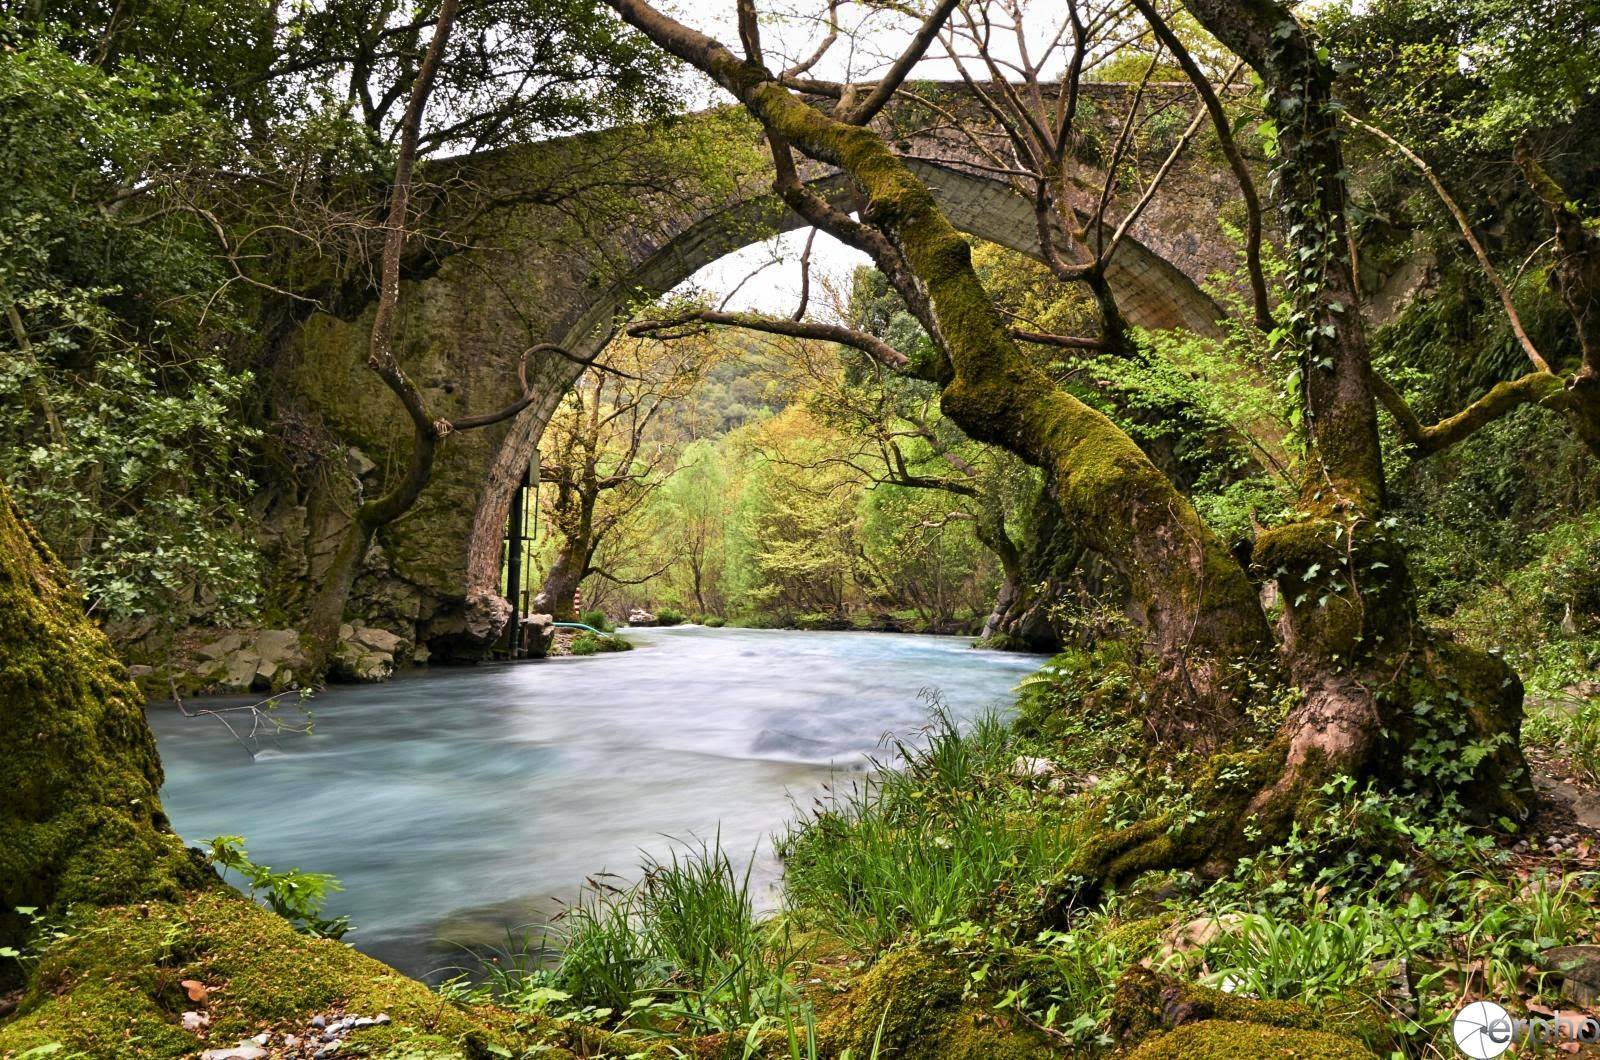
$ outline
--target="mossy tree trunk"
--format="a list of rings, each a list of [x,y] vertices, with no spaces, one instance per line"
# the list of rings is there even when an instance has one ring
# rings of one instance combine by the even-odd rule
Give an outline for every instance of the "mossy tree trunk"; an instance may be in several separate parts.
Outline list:
[[[1064,595],[1069,592],[1067,580],[1087,557],[1086,549],[1063,518],[1049,492],[1040,489],[1026,507],[1020,546],[1007,541],[1009,560],[1002,552],[1003,582],[993,611],[984,625],[983,637],[989,646],[1013,651],[1052,652],[1063,647],[1063,626],[1054,613]]]
[[[566,539],[560,547],[540,590],[533,600],[533,611],[550,614],[556,621],[577,621],[578,613],[575,601],[576,593],[587,574],[591,550],[589,539],[581,534]]]
[[[1279,118],[1276,199],[1292,262],[1287,330],[1296,351],[1309,443],[1299,520],[1261,534],[1254,558],[1263,575],[1276,581],[1284,603],[1278,634],[1288,674],[1303,696],[1283,727],[1284,765],[1280,779],[1252,800],[1246,811],[1275,817],[1289,813],[1333,774],[1398,776],[1414,765],[1418,705],[1452,714],[1456,749],[1467,754],[1472,743],[1491,747],[1470,800],[1474,812],[1513,816],[1523,810],[1527,783],[1518,743],[1522,689],[1501,661],[1440,640],[1420,623],[1404,552],[1386,526],[1384,477],[1370,354],[1345,233],[1346,177],[1330,61],[1288,7],[1270,0],[1184,0],[1192,15],[1262,77],[1269,112]]]
[[[18,906],[58,912],[73,904],[110,904],[142,899],[173,898],[200,873],[169,826],[158,797],[162,774],[153,736],[143,715],[141,698],[101,631],[85,615],[80,593],[0,484],[0,728],[5,745],[0,757],[0,945],[19,945],[28,925]]]

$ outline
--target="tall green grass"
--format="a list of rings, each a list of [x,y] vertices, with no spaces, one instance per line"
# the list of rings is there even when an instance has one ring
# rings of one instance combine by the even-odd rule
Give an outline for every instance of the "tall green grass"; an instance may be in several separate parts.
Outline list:
[[[561,1015],[620,1027],[647,1036],[669,1027],[694,1033],[726,1031],[795,1018],[797,995],[788,979],[795,952],[782,926],[758,922],[751,897],[749,867],[741,872],[716,840],[673,853],[665,860],[647,859],[640,882],[623,890],[599,881],[551,923],[549,935],[536,945],[526,938],[490,962],[479,992],[512,1009]],[[458,979],[457,992],[471,990]]]
[[[1008,725],[995,715],[980,716],[964,734],[947,711],[936,703],[922,742],[890,741],[890,757],[868,778],[844,788],[835,787],[779,844],[786,863],[785,888],[791,905],[812,925],[866,950],[883,950],[908,931],[932,932],[976,916],[982,908],[1011,895],[1028,893],[1059,876],[1072,848],[1072,830],[1063,815],[1041,813],[1027,801],[1017,799],[1018,785],[1012,769],[1020,750]]]

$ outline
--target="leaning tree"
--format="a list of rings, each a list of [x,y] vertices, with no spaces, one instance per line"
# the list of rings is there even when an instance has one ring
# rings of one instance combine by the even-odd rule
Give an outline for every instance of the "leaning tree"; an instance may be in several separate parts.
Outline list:
[[[1041,253],[1058,278],[1084,284],[1102,310],[1101,336],[1052,341],[1115,350],[1128,340],[1107,274],[1116,246],[1156,187],[1154,181],[1119,224],[1108,219],[1109,191],[1086,188],[1074,160],[1083,69],[1102,45],[1094,35],[1132,16],[1124,3],[1092,8],[1067,0],[1064,25],[1040,35],[1065,56],[1055,84],[1040,75],[1050,57],[1026,54],[998,57],[988,43],[1022,19],[1022,4],[938,0],[903,52],[874,82],[839,85],[768,67],[752,0],[737,0],[740,54],[641,0],[607,0],[637,30],[729,91],[764,128],[775,166],[777,192],[805,220],[869,255],[931,338],[931,352],[912,360],[827,324],[814,335],[847,342],[939,387],[942,411],[971,437],[1006,448],[1040,469],[1064,518],[1126,580],[1143,641],[1145,725],[1150,738],[1201,759],[1190,780],[1204,814],[1145,820],[1084,845],[1076,868],[1092,881],[1114,881],[1150,867],[1215,864],[1240,851],[1244,838],[1280,835],[1297,816],[1314,811],[1325,783],[1343,773],[1397,787],[1449,785],[1479,814],[1515,818],[1524,812],[1530,786],[1519,748],[1521,685],[1500,659],[1453,642],[1420,622],[1404,555],[1385,510],[1384,467],[1369,348],[1345,236],[1346,175],[1330,61],[1289,7],[1269,0],[1185,0],[1190,14],[1260,78],[1266,109],[1277,122],[1276,204],[1290,267],[1285,305],[1270,307],[1259,267],[1259,210],[1216,86],[1153,4],[1132,0],[1132,8],[1190,78],[1199,103],[1191,132],[1207,117],[1246,198],[1253,316],[1294,359],[1305,433],[1298,502],[1292,517],[1258,533],[1248,562],[1231,553],[1178,487],[1115,422],[1052,381],[1027,354],[972,268],[971,250],[874,120],[940,36],[957,64],[974,50],[985,67],[967,81],[1004,137],[988,166],[1007,174],[1035,209]],[[800,177],[795,154],[842,170],[858,196],[854,216],[814,194]],[[1241,752],[1253,710],[1274,698],[1290,705],[1273,739]],[[746,318],[728,322],[796,335],[807,324]],[[1275,615],[1264,609],[1259,584],[1276,584]]]

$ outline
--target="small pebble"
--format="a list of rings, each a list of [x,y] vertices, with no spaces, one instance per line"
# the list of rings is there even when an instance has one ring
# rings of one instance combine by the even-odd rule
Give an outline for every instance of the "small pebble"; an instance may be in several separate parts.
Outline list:
[[[311,1021],[311,1027],[318,1029],[322,1029],[326,1027],[327,1023],[325,1017],[321,1015],[317,1015]]]
[[[376,1018],[376,1023],[379,1025],[386,1025],[392,1022],[390,1016],[385,1013],[380,1013]]]

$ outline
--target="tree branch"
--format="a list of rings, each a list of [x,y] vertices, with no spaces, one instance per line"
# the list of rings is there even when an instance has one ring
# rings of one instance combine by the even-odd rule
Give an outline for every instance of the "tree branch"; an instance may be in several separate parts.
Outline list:
[[[1424,425],[1400,393],[1378,372],[1372,374],[1374,394],[1394,419],[1402,435],[1413,449],[1423,456],[1435,454],[1451,447],[1490,423],[1527,404],[1542,404],[1554,408],[1564,407],[1566,392],[1559,376],[1543,371],[1533,371],[1515,380],[1500,382],[1461,411],[1432,425]]]

